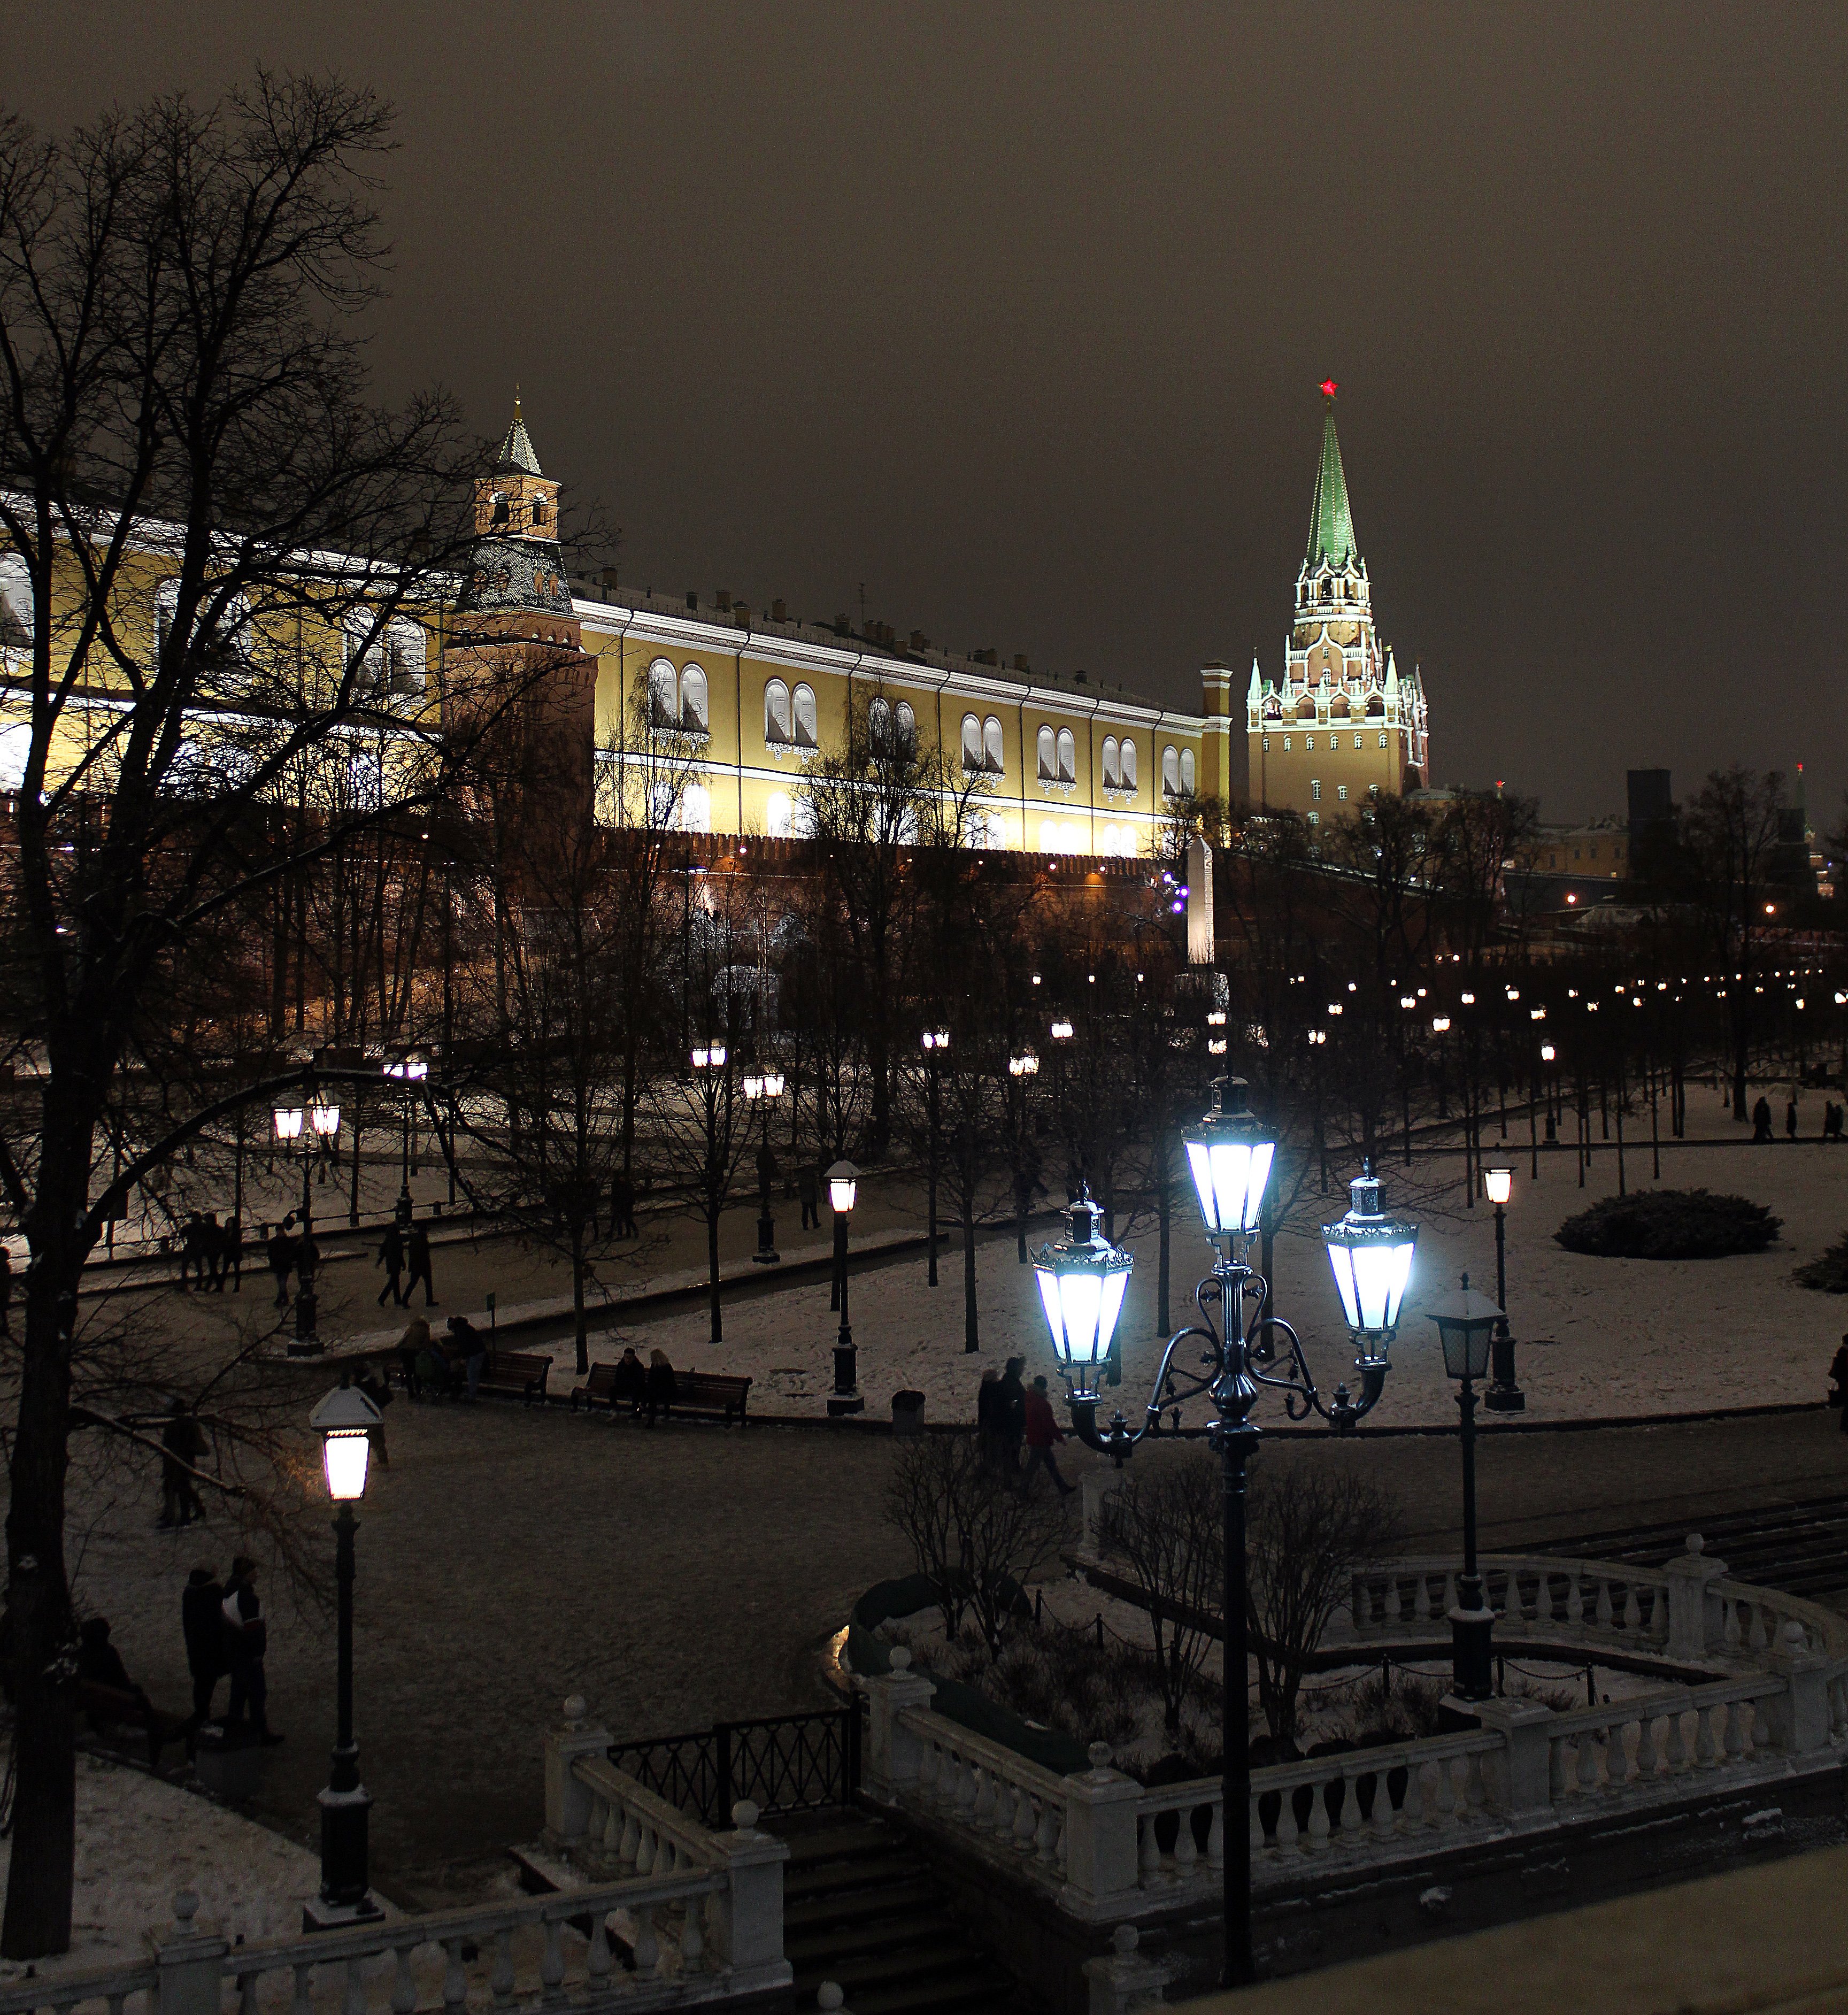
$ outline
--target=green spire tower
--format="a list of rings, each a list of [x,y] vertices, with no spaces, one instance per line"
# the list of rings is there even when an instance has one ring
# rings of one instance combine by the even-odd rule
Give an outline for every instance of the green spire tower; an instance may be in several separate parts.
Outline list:
[[[1333,380],[1324,383],[1325,413],[1321,456],[1316,476],[1306,563],[1311,571],[1326,567],[1342,572],[1358,564],[1358,559],[1344,469],[1336,427]]]

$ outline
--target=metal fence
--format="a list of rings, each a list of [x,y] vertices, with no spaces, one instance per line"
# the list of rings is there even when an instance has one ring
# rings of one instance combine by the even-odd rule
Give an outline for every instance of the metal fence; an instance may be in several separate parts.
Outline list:
[[[850,1805],[857,1792],[860,1772],[862,1704],[859,1697],[838,1709],[716,1724],[711,1729],[610,1746],[608,1760],[659,1797],[709,1827],[726,1827],[734,1802],[748,1798],[766,1816]]]

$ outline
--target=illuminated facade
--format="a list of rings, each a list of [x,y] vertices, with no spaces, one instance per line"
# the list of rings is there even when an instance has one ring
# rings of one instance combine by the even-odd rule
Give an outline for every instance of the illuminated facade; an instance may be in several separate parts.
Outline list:
[[[1369,796],[1419,790],[1429,782],[1426,705],[1419,673],[1399,673],[1392,649],[1380,642],[1374,622],[1368,571],[1358,551],[1334,418],[1334,384],[1324,383],[1324,426],[1308,548],[1296,585],[1295,610],[1280,683],[1264,679],[1254,657],[1247,694],[1248,774],[1251,799],[1259,807],[1298,811],[1313,824]]]

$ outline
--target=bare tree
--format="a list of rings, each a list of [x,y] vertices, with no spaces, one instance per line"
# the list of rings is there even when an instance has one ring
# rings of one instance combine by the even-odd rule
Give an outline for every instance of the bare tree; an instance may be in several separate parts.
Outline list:
[[[1211,1456],[1192,1456],[1126,1475],[1107,1503],[1102,1539],[1104,1553],[1123,1563],[1140,1591],[1153,1635],[1154,1668],[1163,1700],[1165,1726],[1171,1738],[1180,1733],[1184,1704],[1197,1686],[1212,1644],[1223,1591],[1223,1493],[1219,1463]]]

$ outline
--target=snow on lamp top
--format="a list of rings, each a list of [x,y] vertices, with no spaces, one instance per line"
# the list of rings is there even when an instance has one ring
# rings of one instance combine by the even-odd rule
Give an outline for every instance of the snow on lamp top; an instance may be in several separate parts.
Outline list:
[[[1099,1207],[1085,1194],[1068,1210],[1068,1236],[1057,1245],[1043,1245],[1033,1263],[1051,1343],[1061,1372],[1088,1391],[1093,1372],[1108,1359],[1132,1263],[1130,1254],[1111,1245],[1100,1235]]]
[[[1341,1219],[1322,1230],[1346,1320],[1367,1357],[1384,1357],[1394,1334],[1411,1271],[1417,1234],[1416,1225],[1387,1218],[1380,1208],[1380,1185],[1369,1160],[1350,1186],[1351,1208]]]
[[[1276,1150],[1275,1140],[1249,1108],[1247,1081],[1234,1077],[1215,1081],[1213,1108],[1182,1135],[1203,1220],[1210,1237],[1250,1236],[1258,1231],[1263,1200]]]

